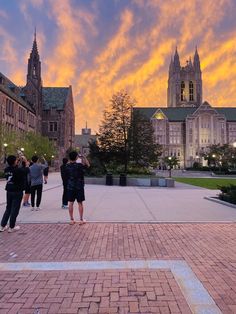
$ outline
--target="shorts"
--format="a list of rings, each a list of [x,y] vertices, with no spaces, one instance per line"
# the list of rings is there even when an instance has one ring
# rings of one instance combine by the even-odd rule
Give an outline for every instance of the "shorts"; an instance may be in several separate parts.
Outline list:
[[[85,198],[84,187],[82,187],[78,190],[67,190],[67,198],[69,202],[74,202],[75,200],[79,203],[83,202],[84,200],[85,202]]]
[[[31,187],[28,183],[25,188],[25,194],[30,194],[31,192]]]

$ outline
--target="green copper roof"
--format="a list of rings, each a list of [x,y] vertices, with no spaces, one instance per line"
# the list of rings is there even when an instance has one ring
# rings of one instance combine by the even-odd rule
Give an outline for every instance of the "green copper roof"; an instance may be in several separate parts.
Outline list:
[[[43,87],[43,109],[45,110],[54,109],[59,110],[63,110],[66,102],[69,90],[69,87]]]
[[[183,107],[174,108],[160,107],[134,107],[133,109],[134,111],[138,111],[147,118],[150,119],[159,108],[167,118],[170,121],[185,121],[186,117],[189,115],[193,114],[198,108]],[[227,121],[235,121],[236,123],[236,108],[234,107],[224,107],[219,108],[215,107],[212,109],[214,109],[220,114],[226,115],[225,116]]]

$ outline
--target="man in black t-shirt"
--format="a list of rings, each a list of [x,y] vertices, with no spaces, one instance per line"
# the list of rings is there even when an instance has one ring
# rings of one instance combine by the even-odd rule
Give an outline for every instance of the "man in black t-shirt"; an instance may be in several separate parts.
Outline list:
[[[84,224],[86,222],[83,218],[83,201],[85,200],[84,189],[84,170],[91,165],[89,163],[85,156],[79,156],[80,160],[78,158],[78,153],[75,151],[73,151],[69,153],[69,158],[70,162],[66,165],[66,170],[65,172],[67,184],[67,197],[69,204],[70,225],[75,223],[73,215],[73,206],[76,199],[78,203],[78,204],[80,219],[80,224]]]
[[[22,167],[18,167],[18,163],[23,161],[27,162],[23,156],[19,158],[13,155],[7,157],[7,162],[9,166],[5,168],[4,172],[7,180],[6,188],[7,194],[7,202],[6,209],[2,218],[0,229],[1,233],[7,229],[7,224],[9,219],[9,227],[8,232],[13,232],[19,230],[20,228],[19,226],[15,226],[17,216],[18,216],[23,195],[23,192],[25,188],[25,180],[27,173],[27,168]]]

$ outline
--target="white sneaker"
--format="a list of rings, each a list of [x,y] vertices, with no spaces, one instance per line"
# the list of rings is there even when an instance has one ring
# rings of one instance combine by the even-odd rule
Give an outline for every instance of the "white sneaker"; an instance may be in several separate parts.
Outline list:
[[[8,226],[2,227],[1,225],[0,228],[0,232],[3,232],[8,229]]]
[[[9,228],[8,231],[10,233],[20,230],[20,226],[16,226],[13,228]]]
[[[36,211],[38,211],[42,209],[40,207],[36,207]]]
[[[34,211],[35,209],[35,207],[31,207],[31,211]]]

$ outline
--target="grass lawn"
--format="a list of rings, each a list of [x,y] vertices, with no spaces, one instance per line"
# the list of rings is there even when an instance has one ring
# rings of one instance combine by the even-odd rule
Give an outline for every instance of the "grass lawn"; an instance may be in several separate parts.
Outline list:
[[[232,184],[236,185],[236,179],[231,178],[227,179],[222,178],[189,178],[175,177],[174,179],[178,182],[184,183],[196,186],[198,186],[209,189],[220,189],[217,187]]]

